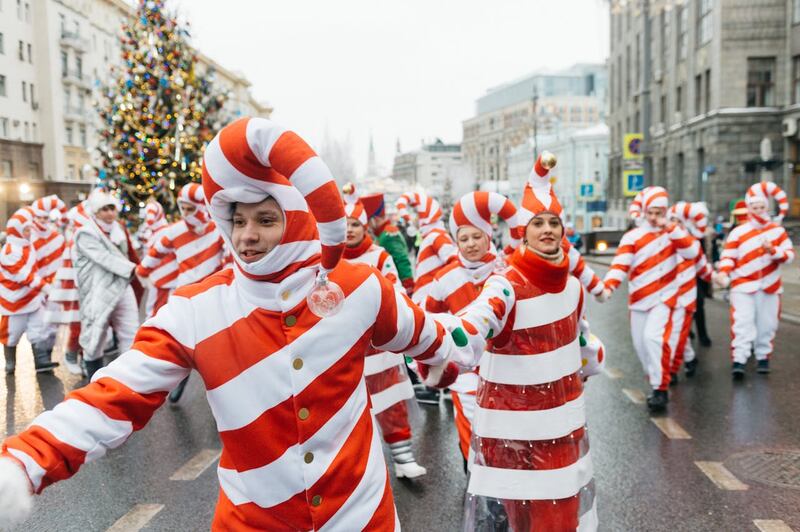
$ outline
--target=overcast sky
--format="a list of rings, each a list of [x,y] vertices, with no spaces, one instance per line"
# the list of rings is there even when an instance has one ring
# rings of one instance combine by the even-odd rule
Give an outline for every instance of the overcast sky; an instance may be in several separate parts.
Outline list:
[[[379,164],[390,169],[398,136],[403,150],[418,148],[421,139],[439,137],[448,142],[461,142],[463,120],[473,116],[475,99],[494,86],[541,68],[560,69],[578,62],[604,62],[608,51],[608,8],[605,0],[230,0],[173,0],[172,6],[191,22],[195,46],[227,68],[240,71],[253,83],[254,95],[275,107],[273,119],[293,129],[318,146],[326,128],[334,138],[351,138],[357,170],[365,171],[369,136],[372,131]]]

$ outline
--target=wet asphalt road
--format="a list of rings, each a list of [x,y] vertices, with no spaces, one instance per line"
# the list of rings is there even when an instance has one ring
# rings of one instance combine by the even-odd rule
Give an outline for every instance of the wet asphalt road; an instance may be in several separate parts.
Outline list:
[[[593,332],[604,340],[608,354],[607,374],[592,378],[587,387],[588,416],[598,495],[600,521],[602,530],[757,531],[756,520],[781,521],[790,529],[800,532],[800,387],[796,383],[800,370],[800,326],[782,323],[775,345],[772,375],[757,376],[751,365],[744,383],[732,383],[729,373],[727,306],[709,301],[707,312],[713,347],[699,350],[701,363],[696,376],[672,389],[670,407],[666,417],[683,439],[669,438],[651,419],[643,405],[632,402],[637,390],[646,391],[644,377],[631,347],[624,294],[620,293],[603,306],[591,301],[590,316]],[[48,488],[36,501],[34,514],[18,531],[103,531],[125,516],[146,520],[143,530],[208,530],[218,491],[212,455],[220,445],[199,379],[193,378],[178,407],[163,407],[148,426],[108,456],[84,467],[75,478]],[[428,475],[417,481],[393,482],[397,507],[405,531],[459,531],[465,482],[449,401],[440,406],[424,406],[415,435],[418,461],[428,468]],[[29,356],[22,346],[17,377],[0,382],[0,433],[7,434],[22,429],[38,412],[59,402],[65,391],[79,385],[81,380],[59,369],[54,376],[34,376]],[[795,461],[774,465],[766,472],[781,477],[782,486],[752,468],[753,460],[772,450],[794,451]],[[721,489],[702,471],[696,462],[721,463],[737,490]],[[212,456],[209,467],[188,472],[190,480],[169,480],[180,468],[204,451]],[[763,530],[788,530],[765,527],[779,523],[759,523]],[[135,529],[130,520],[122,529]],[[725,487],[727,478],[715,477]],[[157,505],[141,509],[142,504]]]

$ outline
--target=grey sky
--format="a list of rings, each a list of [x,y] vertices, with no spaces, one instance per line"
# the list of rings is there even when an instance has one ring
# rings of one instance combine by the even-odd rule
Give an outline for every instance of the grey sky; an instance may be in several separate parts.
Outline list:
[[[560,69],[577,62],[604,62],[608,48],[608,7],[604,0],[387,0],[175,0],[173,7],[190,20],[195,44],[205,53],[230,69],[241,71],[253,82],[255,95],[276,107],[273,119],[305,136],[313,144],[320,144],[326,127],[334,138],[351,138],[358,171],[365,170],[369,132],[373,132],[378,162],[390,169],[397,136],[404,151],[418,146],[421,138],[439,137],[452,142],[461,141],[461,121],[473,115],[475,99],[487,89],[540,68]]]

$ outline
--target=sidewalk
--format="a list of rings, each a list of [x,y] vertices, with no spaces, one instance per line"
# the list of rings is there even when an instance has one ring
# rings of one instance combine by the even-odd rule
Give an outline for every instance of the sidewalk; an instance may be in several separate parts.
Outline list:
[[[800,324],[800,267],[795,261],[790,264],[782,266],[781,269],[784,291],[781,303],[781,320],[796,324]],[[605,266],[609,266],[613,258],[613,254],[605,255],[584,255],[584,259],[588,262]],[[715,288],[714,295],[715,300],[727,303],[723,296],[728,292]]]

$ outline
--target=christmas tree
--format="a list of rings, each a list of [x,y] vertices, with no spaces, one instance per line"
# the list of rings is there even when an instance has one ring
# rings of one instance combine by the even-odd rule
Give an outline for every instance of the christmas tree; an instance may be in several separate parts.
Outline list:
[[[188,28],[177,21],[174,15],[166,11],[163,0],[140,0],[135,19],[123,25],[121,38],[121,67],[112,67],[109,86],[103,88],[97,105],[102,123],[100,130],[98,184],[115,192],[123,202],[123,214],[135,215],[150,197],[156,197],[168,211],[175,211],[175,195],[183,184],[200,181],[203,148],[226,122],[222,110],[227,96],[213,89],[213,72],[197,72],[197,54],[190,45]]]

